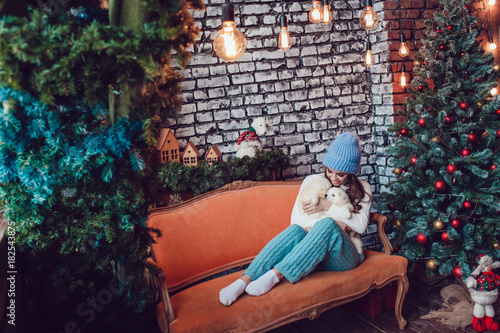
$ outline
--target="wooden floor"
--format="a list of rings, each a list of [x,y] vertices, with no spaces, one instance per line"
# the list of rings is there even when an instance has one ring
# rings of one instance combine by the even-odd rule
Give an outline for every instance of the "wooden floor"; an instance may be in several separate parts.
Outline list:
[[[455,331],[435,320],[425,320],[420,318],[422,315],[427,314],[431,310],[436,310],[442,308],[442,299],[438,291],[448,283],[455,283],[454,278],[452,277],[435,284],[424,283],[415,278],[410,278],[410,288],[403,305],[403,315],[408,323],[404,330],[400,330],[396,320],[393,309],[386,311],[374,318],[359,313],[344,305],[324,312],[318,319],[314,320],[305,319],[271,331],[271,333],[368,333],[393,332],[432,333],[437,332],[441,333],[452,332],[475,332],[470,324],[465,330],[459,329]]]

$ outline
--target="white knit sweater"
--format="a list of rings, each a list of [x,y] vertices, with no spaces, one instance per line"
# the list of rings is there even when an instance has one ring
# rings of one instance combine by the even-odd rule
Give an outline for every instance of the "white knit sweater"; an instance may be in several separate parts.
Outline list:
[[[370,210],[372,202],[372,192],[370,184],[363,180],[359,180],[361,183],[366,193],[360,203],[361,209],[358,213],[354,213],[350,219],[346,219],[334,204],[327,213],[331,217],[335,220],[344,222],[348,226],[355,232],[359,234],[363,234],[366,231],[369,221]],[[299,201],[300,192],[313,180],[318,177],[323,177],[323,174],[314,174],[316,175],[311,175],[305,178],[301,185],[301,187],[292,211],[291,218],[291,224],[296,224],[304,228],[312,227],[318,220],[309,216],[301,214],[299,210],[300,205],[303,205]],[[341,188],[346,189],[342,185]]]

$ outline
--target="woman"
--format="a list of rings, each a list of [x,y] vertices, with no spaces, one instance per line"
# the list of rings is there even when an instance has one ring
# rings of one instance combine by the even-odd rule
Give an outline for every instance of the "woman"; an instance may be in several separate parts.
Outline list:
[[[292,283],[295,283],[315,269],[326,271],[346,271],[357,267],[364,258],[357,251],[355,246],[347,234],[346,229],[351,230],[359,234],[365,233],[368,224],[372,198],[371,187],[366,181],[360,180],[355,175],[359,172],[360,158],[360,151],[357,136],[344,132],[329,147],[323,161],[325,169],[324,177],[328,178],[333,186],[340,187],[346,191],[355,209],[354,213],[350,219],[345,219],[340,211],[335,209],[331,202],[321,198],[316,205],[309,202],[302,203],[297,199],[292,211],[290,226],[270,241],[252,262],[240,278],[221,290],[219,295],[220,301],[224,306],[229,306],[241,295],[246,291],[249,295],[259,296],[268,292],[284,277]],[[326,212],[330,217],[316,221],[310,216],[299,214],[299,204],[303,207],[305,213],[309,215],[319,212]],[[323,177],[322,174],[307,176],[302,183],[300,191],[317,177]]]

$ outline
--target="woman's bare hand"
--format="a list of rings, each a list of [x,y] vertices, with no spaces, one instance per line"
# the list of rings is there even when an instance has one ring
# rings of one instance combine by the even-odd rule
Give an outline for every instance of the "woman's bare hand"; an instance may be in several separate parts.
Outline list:
[[[327,200],[323,198],[319,198],[319,202],[315,205],[310,201],[303,202],[303,208],[304,212],[308,215],[323,211],[327,211],[331,208],[332,204],[332,203]]]

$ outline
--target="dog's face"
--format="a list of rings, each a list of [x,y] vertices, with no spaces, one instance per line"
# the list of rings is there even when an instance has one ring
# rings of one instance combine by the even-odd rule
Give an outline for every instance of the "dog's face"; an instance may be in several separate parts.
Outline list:
[[[336,187],[333,187],[328,190],[324,196],[325,199],[329,201],[338,206],[341,206],[349,202],[349,198],[346,192],[340,188]]]

